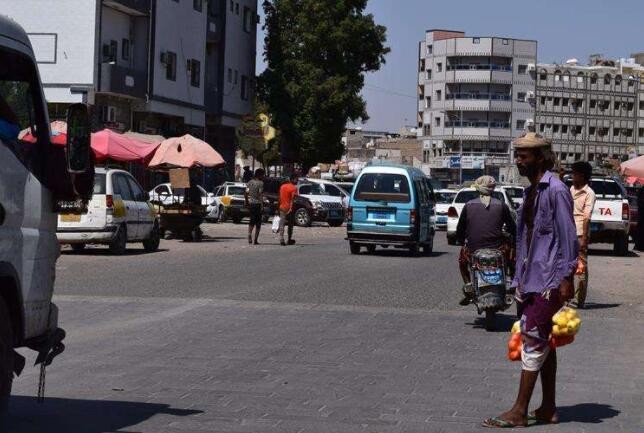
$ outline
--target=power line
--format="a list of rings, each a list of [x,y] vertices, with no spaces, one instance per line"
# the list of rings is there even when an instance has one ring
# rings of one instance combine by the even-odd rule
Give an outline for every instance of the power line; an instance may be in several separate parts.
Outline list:
[[[380,92],[397,96],[415,99],[417,99],[417,96],[413,96],[411,95],[398,92],[383,88],[378,86],[367,84],[365,84],[365,88]]]

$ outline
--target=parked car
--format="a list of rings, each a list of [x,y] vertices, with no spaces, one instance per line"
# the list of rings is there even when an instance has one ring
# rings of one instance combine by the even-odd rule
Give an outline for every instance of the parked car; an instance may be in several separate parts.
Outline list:
[[[307,178],[303,182],[318,184],[322,190],[326,192],[328,195],[341,198],[343,206],[346,210],[350,197],[350,193],[343,188],[339,186],[337,182],[326,180],[320,179],[316,179]]]
[[[461,213],[466,203],[480,196],[480,193],[473,188],[462,188],[457,194],[448,210],[447,233],[446,231],[447,240],[449,245],[456,245],[457,241],[456,236],[456,230]],[[497,198],[508,206],[515,221],[516,221],[517,215],[514,205],[506,190],[499,188],[493,192],[492,197]]]
[[[350,202],[347,220],[347,235],[351,254],[358,254],[364,245],[369,253],[373,253],[378,245],[408,248],[412,255],[416,255],[422,246],[424,253],[432,253],[435,230],[434,224],[435,208],[434,193],[429,180],[422,171],[408,166],[389,164],[374,164],[364,168],[358,178]]]
[[[596,199],[591,218],[589,244],[596,243],[606,243],[613,244],[613,249],[616,255],[624,256],[628,254],[629,246],[629,236],[631,212],[627,194],[623,185],[611,177],[599,176],[593,176],[588,184],[596,194]],[[571,186],[572,182],[570,175],[564,178],[567,185]]]
[[[351,182],[341,181],[343,182],[335,182],[335,186],[336,185],[341,188],[348,193],[349,197],[352,193],[355,183]]]
[[[246,184],[237,182],[227,182],[214,189],[214,205],[218,208],[219,222],[224,222],[230,218],[235,224],[239,224],[243,218],[249,216],[249,211],[245,203],[245,198]]]
[[[342,194],[341,190],[330,182],[329,184],[322,183],[323,181],[317,180],[313,182],[307,181],[298,184],[298,195],[307,199],[313,204],[313,212],[309,213],[310,220],[298,220],[299,216],[305,217],[305,213],[296,214],[296,222],[300,225],[310,225],[312,221],[322,222],[326,222],[332,227],[337,227],[342,225],[345,219],[345,215]]]
[[[515,210],[518,210],[523,203],[523,197],[524,189],[522,186],[512,185],[502,185],[497,187],[497,189],[503,189],[511,200]]]
[[[264,181],[264,190],[263,194],[264,200],[264,213],[266,220],[269,216],[273,216],[278,213],[279,203],[279,190],[282,184],[289,181],[289,178],[279,177],[267,177]],[[310,226],[313,219],[314,207],[309,199],[298,195],[295,197],[294,204],[295,221],[298,226]]]
[[[145,250],[149,252],[158,250],[160,239],[159,224],[154,207],[148,200],[149,196],[140,186],[131,174],[123,170],[107,168],[97,168],[95,172],[93,197],[88,206],[88,212],[82,215],[78,214],[60,214],[58,220],[57,238],[61,244],[69,244],[74,251],[82,251],[87,244],[107,244],[113,254],[123,254],[126,250],[127,243],[142,242]]]
[[[151,202],[158,202],[164,205],[168,205],[174,203],[183,203],[183,189],[179,189],[173,190],[171,183],[165,183],[157,186],[149,192],[149,198]],[[199,189],[201,197],[201,204],[205,206],[207,211],[206,220],[219,220],[219,208],[215,204],[214,193],[209,193],[202,187],[198,185],[197,188]]]
[[[448,211],[458,191],[449,189],[441,189],[436,192],[436,229],[441,230],[446,230],[447,228]]]

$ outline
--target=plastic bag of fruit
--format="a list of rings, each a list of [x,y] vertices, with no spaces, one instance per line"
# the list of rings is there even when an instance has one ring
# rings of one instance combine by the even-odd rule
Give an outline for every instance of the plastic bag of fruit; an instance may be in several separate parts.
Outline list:
[[[581,319],[578,314],[576,309],[570,307],[564,306],[554,315],[552,320],[553,324],[551,335],[551,347],[560,347],[572,343],[581,326]]]

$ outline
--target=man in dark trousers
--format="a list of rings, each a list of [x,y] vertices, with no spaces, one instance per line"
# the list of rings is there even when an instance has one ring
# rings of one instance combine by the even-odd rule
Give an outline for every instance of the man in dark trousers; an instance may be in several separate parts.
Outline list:
[[[258,245],[258,240],[261,228],[263,212],[263,194],[265,171],[260,168],[255,171],[254,178],[247,183],[245,194],[245,199],[246,205],[249,210],[249,214],[250,218],[248,230],[248,243]],[[255,235],[253,240],[253,228],[255,231]]]
[[[644,184],[639,189],[637,195],[638,216],[638,220],[635,237],[635,248],[639,251],[644,251]]]
[[[511,247],[505,239],[502,230],[504,225],[513,240],[516,233],[516,225],[508,206],[497,198],[493,198],[492,194],[496,186],[496,180],[491,176],[481,176],[475,182],[473,187],[479,192],[480,196],[466,203],[460,216],[456,234],[457,238],[463,245],[459,258],[459,265],[462,278],[466,284],[470,282],[469,264],[471,255],[478,250],[486,248],[502,250],[507,264],[509,264]],[[464,298],[460,301],[460,305],[468,305],[471,301],[471,295],[466,293]]]
[[[530,418],[542,423],[557,423],[559,419],[555,398],[557,363],[556,350],[550,348],[549,343],[553,316],[573,295],[573,277],[576,269],[579,247],[573,215],[573,201],[569,188],[552,172],[555,162],[550,142],[534,132],[528,132],[514,142],[516,164],[520,174],[528,178],[531,185],[524,191],[524,203],[519,212],[517,235],[517,259],[516,273],[512,285],[516,290],[517,305],[520,318],[522,345],[522,368],[519,391],[515,404],[510,410],[497,417],[485,419],[482,426],[494,428],[507,428],[527,426]],[[541,375],[542,403],[537,410],[528,415],[528,408],[538,376]]]

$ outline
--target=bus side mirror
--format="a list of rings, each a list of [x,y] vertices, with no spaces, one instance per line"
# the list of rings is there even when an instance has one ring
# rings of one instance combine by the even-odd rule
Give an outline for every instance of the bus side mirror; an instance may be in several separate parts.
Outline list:
[[[91,140],[89,118],[87,108],[84,104],[72,104],[67,111],[67,136],[66,151],[68,172],[78,174],[87,172],[90,168],[90,164]]]

